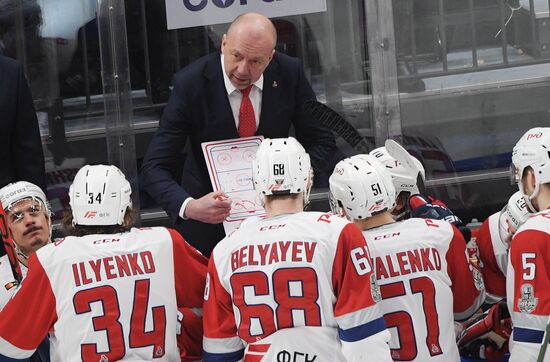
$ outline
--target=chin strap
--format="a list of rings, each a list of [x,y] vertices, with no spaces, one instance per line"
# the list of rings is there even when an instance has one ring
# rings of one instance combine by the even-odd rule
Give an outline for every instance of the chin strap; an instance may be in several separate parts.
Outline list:
[[[19,247],[16,243],[14,243],[15,245],[16,253],[20,262],[24,265],[26,266],[28,263],[29,256],[26,255]]]

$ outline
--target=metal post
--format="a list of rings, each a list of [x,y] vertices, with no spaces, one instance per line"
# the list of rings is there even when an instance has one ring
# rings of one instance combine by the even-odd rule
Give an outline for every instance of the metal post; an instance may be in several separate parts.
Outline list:
[[[139,198],[134,134],[132,118],[132,105],[128,50],[125,14],[124,2],[119,0],[98,0],[98,25],[102,72],[107,141],[108,162],[119,167],[129,180],[133,190],[132,197],[134,208],[139,211]]]
[[[369,53],[369,61],[371,70],[373,105],[374,110],[375,142],[377,146],[381,146],[388,137],[402,136],[402,132],[397,75],[397,69],[392,2],[387,0],[364,0],[367,23],[367,34]]]
[[[444,71],[448,70],[447,52],[446,26],[443,0],[438,1],[439,25],[439,35],[438,33],[441,49],[441,53],[443,68]]]
[[[507,44],[507,32],[506,28],[505,9],[505,5],[504,0],[499,0],[499,13],[501,32],[500,34],[501,38],[502,52],[503,62],[504,64],[508,64]]]
[[[472,53],[472,65],[474,68],[478,66],[477,42],[476,27],[474,7],[473,0],[469,0],[468,3],[469,19],[471,31]]]

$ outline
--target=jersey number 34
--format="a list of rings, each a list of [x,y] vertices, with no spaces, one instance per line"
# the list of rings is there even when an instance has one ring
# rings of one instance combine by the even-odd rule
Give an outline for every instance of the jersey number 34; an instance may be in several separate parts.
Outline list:
[[[100,302],[103,307],[103,315],[92,317],[93,326],[95,331],[105,331],[109,350],[104,352],[98,352],[97,343],[81,344],[81,357],[83,361],[101,361],[105,360],[112,361],[122,359],[126,353],[126,348],[124,340],[123,327],[119,320],[120,316],[119,302],[116,289],[108,285],[77,291],[73,299],[74,309],[77,314],[91,313],[91,303]],[[135,280],[134,297],[129,334],[129,348],[137,348],[153,346],[153,352],[151,358],[161,358],[165,353],[166,313],[164,306],[152,307],[153,323],[153,329],[146,332],[145,329],[150,283],[149,279]]]

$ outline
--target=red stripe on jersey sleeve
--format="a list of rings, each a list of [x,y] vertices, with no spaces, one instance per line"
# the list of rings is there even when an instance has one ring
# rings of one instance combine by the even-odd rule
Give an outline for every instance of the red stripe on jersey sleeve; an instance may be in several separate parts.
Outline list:
[[[233,311],[233,306],[231,297],[220,282],[213,256],[211,256],[208,269],[209,277],[209,284],[205,293],[205,301],[203,307],[204,312],[203,321],[204,335],[209,338],[232,338],[237,336],[237,328]]]
[[[463,236],[456,227],[451,225],[453,230],[453,236],[446,255],[447,269],[449,275],[452,283],[451,287],[453,295],[453,307],[454,313],[463,313],[469,310],[476,304],[480,304],[477,299],[480,295],[480,291],[475,287],[474,280],[466,255],[466,243]],[[476,310],[471,310],[472,314]]]
[[[486,291],[491,294],[497,296],[506,296],[506,279],[499,267],[495,257],[489,224],[489,217],[482,224],[478,231],[476,242],[479,251],[479,255],[481,260],[480,271],[482,273],[485,283]]]
[[[208,259],[186,242],[178,232],[172,229],[168,229],[172,239],[174,264],[174,272],[177,302],[178,307],[186,307],[190,308],[202,306],[207,269]]]
[[[537,230],[525,230],[516,235],[512,241],[510,251],[510,261],[514,269],[514,300],[513,307],[515,312],[521,312],[519,305],[524,305],[524,312],[530,309],[529,313],[536,315],[550,315],[550,234]],[[547,224],[550,225],[550,219]]]
[[[343,228],[340,235],[333,264],[332,277],[333,288],[337,299],[334,308],[334,315],[337,317],[349,313],[361,310],[376,304],[371,291],[370,283],[373,272],[372,264],[366,241],[360,229],[355,225],[350,223]]]
[[[18,349],[31,350],[35,350],[46,336],[53,325],[57,321],[56,306],[56,302],[49,279],[37,257],[33,254],[29,259],[29,272],[21,285],[20,289],[0,313],[0,337]]]

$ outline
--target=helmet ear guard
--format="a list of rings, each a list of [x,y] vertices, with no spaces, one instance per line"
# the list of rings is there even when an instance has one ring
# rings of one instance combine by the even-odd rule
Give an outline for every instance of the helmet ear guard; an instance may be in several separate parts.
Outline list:
[[[70,204],[72,212],[74,225],[101,226],[122,225],[127,209],[132,206],[131,195],[131,187],[124,175],[117,167],[104,165],[86,165],[78,171],[69,190]]]
[[[354,157],[343,160],[338,163],[329,179],[329,183],[331,198],[331,205],[334,213],[342,215],[347,215],[350,219],[355,220],[365,219],[371,217],[384,211],[391,211],[395,206],[395,190],[390,173],[385,168],[374,156],[366,155],[359,157]]]
[[[304,193],[304,204],[308,204],[313,174],[309,156],[301,144],[293,137],[288,138],[270,139],[264,139],[257,150],[256,157],[253,163],[253,171],[252,176],[255,189],[259,192],[261,196],[278,195],[295,194]]]

